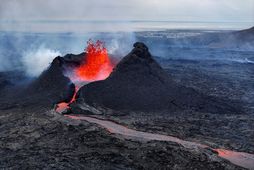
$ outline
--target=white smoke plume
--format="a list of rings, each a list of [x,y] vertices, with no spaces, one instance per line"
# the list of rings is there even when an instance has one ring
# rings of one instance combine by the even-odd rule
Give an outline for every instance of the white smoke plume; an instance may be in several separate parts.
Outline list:
[[[22,56],[21,61],[24,67],[25,72],[28,76],[32,77],[36,77],[40,75],[50,64],[54,58],[61,55],[62,54],[58,51],[53,50],[46,48],[43,46],[36,50],[26,51]]]

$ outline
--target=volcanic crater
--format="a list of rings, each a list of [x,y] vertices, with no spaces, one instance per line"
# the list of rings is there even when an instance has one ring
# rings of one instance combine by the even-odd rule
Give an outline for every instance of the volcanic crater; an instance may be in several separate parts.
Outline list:
[[[206,95],[194,89],[187,87],[175,82],[161,67],[153,58],[149,51],[148,47],[144,43],[138,42],[133,45],[133,50],[126,56],[114,67],[115,62],[111,62],[105,49],[98,41],[97,44],[88,44],[88,48],[87,53],[82,53],[78,55],[69,54],[63,57],[57,57],[52,63],[49,69],[44,72],[38,79],[40,86],[44,87],[43,82],[51,82],[50,77],[53,76],[55,80],[55,84],[60,94],[55,96],[62,96],[62,102],[68,103],[71,107],[63,113],[68,113],[81,114],[89,111],[88,106],[96,108],[100,108],[126,112],[134,111],[143,112],[154,112],[159,111],[163,112],[181,110],[192,110],[202,112],[230,114],[240,114],[242,111],[240,105],[232,105],[233,102],[227,100]],[[63,74],[73,69],[77,74],[69,73],[69,79]],[[57,93],[53,86],[44,88],[48,91],[51,90]],[[76,81],[76,91],[72,81]],[[53,103],[57,105],[56,99]],[[92,72],[88,71],[91,69],[95,71]],[[36,86],[36,89],[41,89]],[[59,81],[57,78],[60,76]],[[60,102],[60,98],[57,101]]]

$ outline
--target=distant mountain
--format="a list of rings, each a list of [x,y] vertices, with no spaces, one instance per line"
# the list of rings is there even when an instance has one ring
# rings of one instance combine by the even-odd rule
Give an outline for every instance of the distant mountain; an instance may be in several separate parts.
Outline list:
[[[252,28],[244,30],[238,31],[232,33],[233,35],[234,36],[235,36],[237,40],[245,42],[254,42],[254,27],[252,27]]]
[[[156,51],[157,55],[165,55],[164,53],[159,51],[164,51],[168,49],[168,52],[171,52],[172,49],[181,48],[193,49],[202,48],[210,48],[226,50],[254,51],[254,27],[248,29],[237,31],[232,31],[224,30],[226,31],[218,30],[172,30],[152,32],[147,32],[139,33],[137,37],[138,40],[146,43],[151,49],[151,51]],[[182,50],[177,53],[182,54]]]
[[[245,30],[228,32],[217,33],[213,33],[205,35],[198,37],[200,38],[200,42],[202,42],[209,47],[215,48],[219,48],[235,50],[254,50],[254,27]]]

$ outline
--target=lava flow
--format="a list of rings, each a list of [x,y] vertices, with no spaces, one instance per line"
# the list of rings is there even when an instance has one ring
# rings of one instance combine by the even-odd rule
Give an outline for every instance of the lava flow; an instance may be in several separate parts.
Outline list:
[[[218,156],[227,160],[236,165],[249,169],[254,169],[254,165],[253,163],[254,159],[254,155],[249,153],[239,152],[229,150],[221,149],[214,149],[206,145],[201,144],[196,142],[186,141],[176,137],[167,135],[158,134],[146,132],[130,129],[129,128],[108,120],[104,120],[92,117],[87,116],[75,115],[64,115],[72,119],[79,120],[83,120],[88,121],[88,122],[97,124],[109,131],[111,133],[119,135],[124,135],[122,136],[128,139],[146,141],[148,140],[167,141],[178,143],[184,147],[191,149],[204,148],[208,149],[208,148],[218,153]]]
[[[90,39],[87,43],[87,47],[85,50],[86,54],[83,61],[80,66],[74,69],[74,75],[68,77],[74,82],[75,82],[75,92],[70,102],[68,103],[64,102],[60,103],[57,104],[56,111],[60,113],[69,108],[69,104],[70,104],[75,101],[76,96],[77,92],[82,85],[82,84],[93,81],[102,80],[106,79],[109,76],[113,69],[113,64],[112,64],[108,55],[107,49],[105,47],[103,42],[99,41],[99,40],[95,43],[91,40]]]
[[[89,82],[91,81],[102,80],[108,77],[111,72],[112,72],[113,66],[108,55],[107,50],[102,42],[98,40],[96,43],[93,43],[90,39],[87,43],[86,54],[85,60],[84,61],[75,71],[77,77],[83,81],[87,81]]]
[[[73,96],[70,102],[67,103],[65,102],[58,103],[56,109],[55,108],[56,112],[61,113],[65,110],[69,108],[70,108],[69,105],[70,104],[74,102],[77,94],[77,90],[78,91],[80,87],[76,86],[75,87],[75,91]]]

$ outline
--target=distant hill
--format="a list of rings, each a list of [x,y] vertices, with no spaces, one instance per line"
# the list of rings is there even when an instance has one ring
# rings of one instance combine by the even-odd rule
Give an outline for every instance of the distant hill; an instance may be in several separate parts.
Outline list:
[[[254,40],[254,27],[253,27],[249,29],[248,29],[235,32],[232,33],[233,35],[234,36],[239,40],[247,42],[247,41],[249,42],[253,42]]]
[[[205,36],[205,39],[212,39],[214,40],[209,42],[211,43],[206,44],[210,47],[217,48],[222,48],[240,50],[254,50],[254,27],[252,27],[252,28],[244,30],[238,31],[234,31],[226,33],[215,33],[208,36],[209,37]]]

